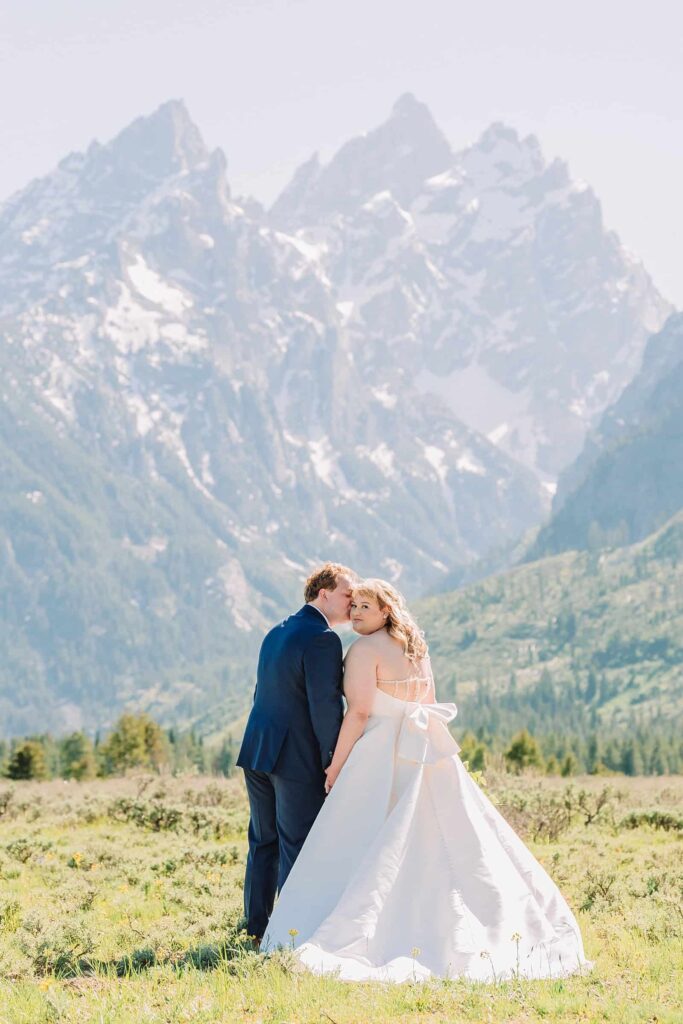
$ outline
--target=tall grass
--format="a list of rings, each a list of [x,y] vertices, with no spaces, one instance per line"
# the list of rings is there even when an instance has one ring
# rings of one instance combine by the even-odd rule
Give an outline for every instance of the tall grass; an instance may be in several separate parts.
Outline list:
[[[681,1021],[683,961],[681,779],[601,779],[557,780],[501,776],[490,780],[490,795],[519,830],[576,910],[594,972],[560,981],[477,984],[438,981],[397,986],[352,985],[302,972],[288,950],[267,957],[253,950],[240,927],[248,812],[240,780],[130,778],[89,783],[0,784],[0,1024],[40,1024],[57,1021],[102,1024],[262,1022],[443,1022],[614,1021],[620,1024]]]

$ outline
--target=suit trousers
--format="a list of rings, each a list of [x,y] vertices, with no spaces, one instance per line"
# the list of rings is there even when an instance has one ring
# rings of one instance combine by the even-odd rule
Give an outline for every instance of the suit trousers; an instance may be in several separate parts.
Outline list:
[[[325,799],[323,772],[317,779],[301,780],[284,779],[276,774],[245,768],[244,772],[250,807],[249,842],[244,891],[244,907],[248,934],[262,938],[273,909],[276,893],[281,890]]]

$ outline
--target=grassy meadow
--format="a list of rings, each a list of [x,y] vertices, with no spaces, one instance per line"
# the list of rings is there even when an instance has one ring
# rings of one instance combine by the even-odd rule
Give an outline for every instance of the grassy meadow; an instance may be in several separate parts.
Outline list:
[[[85,783],[0,783],[0,1024],[144,1024],[216,1024],[220,1022],[320,1024],[362,1022],[577,1022],[596,1021],[671,1024],[683,1020],[683,846],[681,842],[683,777],[550,779],[530,776],[515,777],[489,773],[488,792],[558,883],[578,917],[594,972],[564,980],[475,984],[447,981],[390,986],[352,985],[300,972],[288,950],[267,957],[254,951],[239,929],[248,814],[241,779],[141,777]]]

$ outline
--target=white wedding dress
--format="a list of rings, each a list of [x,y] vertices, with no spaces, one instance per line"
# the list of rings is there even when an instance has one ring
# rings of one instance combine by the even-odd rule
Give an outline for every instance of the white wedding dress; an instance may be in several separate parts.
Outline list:
[[[398,982],[436,977],[491,981],[516,975],[531,978],[558,977],[588,967],[577,922],[555,884],[465,770],[447,725],[457,714],[454,703],[427,704],[399,699],[377,688],[372,713],[315,822],[283,888],[260,947],[294,946],[298,959],[314,973],[335,973],[343,980]]]

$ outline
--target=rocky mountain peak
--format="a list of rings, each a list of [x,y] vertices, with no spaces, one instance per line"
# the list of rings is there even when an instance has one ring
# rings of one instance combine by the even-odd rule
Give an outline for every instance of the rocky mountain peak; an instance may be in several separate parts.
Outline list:
[[[450,145],[436,123],[427,105],[419,101],[410,93],[405,93],[397,100],[387,121],[363,137],[369,157],[386,155],[388,167],[393,164],[405,171],[406,165],[413,164],[415,173],[420,175],[420,184],[426,178],[447,168],[452,161],[453,153]]]
[[[494,121],[482,133],[477,144],[482,149],[487,150],[491,150],[498,146],[509,144],[519,149],[523,144],[519,134],[515,128],[500,121]],[[532,140],[538,145],[537,140],[532,135],[527,139]]]
[[[164,103],[151,114],[137,118],[113,139],[105,149],[122,164],[157,179],[189,170],[208,159],[209,153],[198,129],[192,120],[182,100],[171,100]]]
[[[81,173],[81,188],[93,192],[105,191],[109,198],[113,193],[137,202],[167,178],[190,171],[203,164],[209,159],[210,153],[182,101],[172,100],[163,104],[151,114],[137,118],[106,145],[89,148]]]
[[[409,92],[405,92],[396,100],[392,108],[392,116],[412,116],[417,115],[421,116],[424,110],[429,114],[428,109],[426,105],[417,100],[413,93]]]
[[[538,474],[550,494],[559,471],[577,456],[587,432],[636,371],[647,334],[659,328],[670,311],[639,263],[630,258],[614,234],[605,230],[599,200],[585,182],[573,181],[563,160],[546,161],[537,138],[495,120],[472,145],[454,154],[424,104],[407,93],[397,100],[387,121],[347,143],[324,168],[314,160],[303,166],[272,212],[275,223],[315,244],[329,280],[338,288],[337,304],[348,330],[362,339],[364,359],[379,368],[387,365],[387,354],[401,337],[403,358],[431,367],[416,378],[422,394],[439,393],[457,416]]]
[[[411,92],[406,92],[399,97],[393,105],[389,121],[399,121],[404,123],[410,132],[419,131],[426,131],[431,134],[436,133],[442,138],[440,131],[436,125],[427,105],[420,101]]]
[[[479,139],[462,154],[462,162],[469,174],[476,178],[483,174],[486,178],[503,179],[509,182],[521,179],[525,180],[542,174],[546,168],[546,162],[537,138],[531,134],[522,139],[515,129],[500,122],[493,122],[482,134]]]
[[[419,191],[425,179],[443,171],[452,163],[453,155],[450,145],[436,124],[427,106],[407,92],[397,100],[388,119],[376,128],[352,139],[340,148],[328,165],[320,169],[311,159],[298,170],[292,183],[279,197],[271,211],[274,222],[291,228],[322,220],[339,212],[348,213],[358,208],[376,193],[388,190],[403,207],[409,205]]]
[[[35,281],[34,266],[42,265],[45,259],[61,265],[80,258],[88,251],[102,253],[116,233],[127,228],[137,218],[150,198],[157,197],[161,188],[179,175],[187,175],[188,189],[199,194],[201,203],[221,211],[229,201],[225,156],[221,150],[209,151],[182,101],[170,100],[149,115],[139,117],[106,144],[93,140],[84,152],[69,153],[52,172],[32,182],[0,207],[0,292],[4,286],[20,305],[25,286],[31,290]]]

